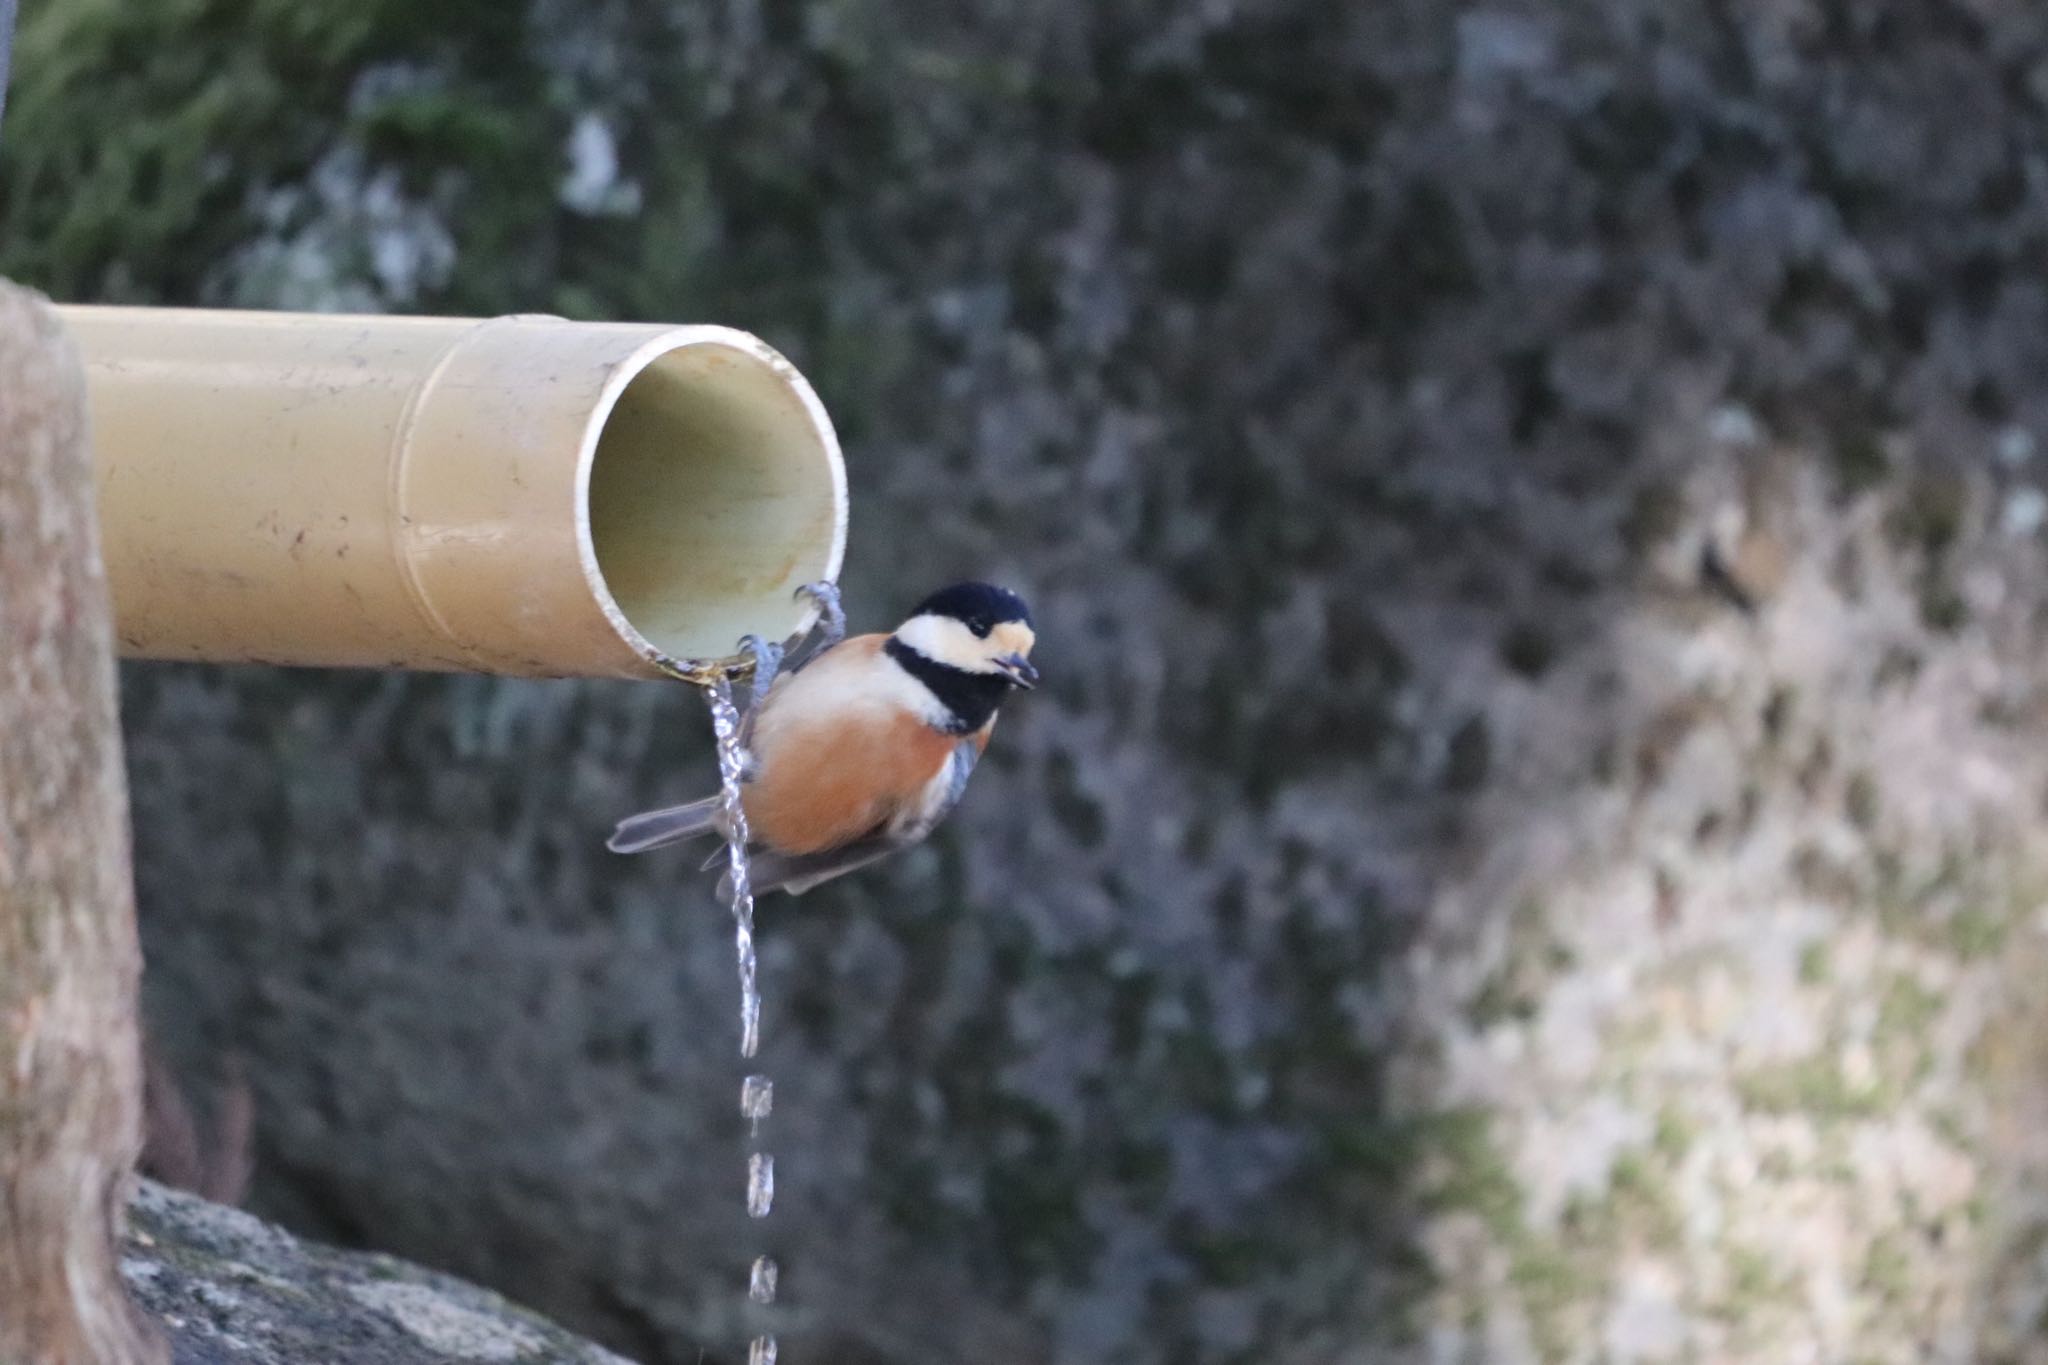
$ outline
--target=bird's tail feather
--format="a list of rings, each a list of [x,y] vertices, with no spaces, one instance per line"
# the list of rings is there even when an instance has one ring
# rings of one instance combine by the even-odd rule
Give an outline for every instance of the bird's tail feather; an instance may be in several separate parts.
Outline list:
[[[717,794],[690,803],[636,814],[620,821],[607,842],[607,847],[617,853],[638,853],[694,838],[709,833],[722,831],[721,799]]]

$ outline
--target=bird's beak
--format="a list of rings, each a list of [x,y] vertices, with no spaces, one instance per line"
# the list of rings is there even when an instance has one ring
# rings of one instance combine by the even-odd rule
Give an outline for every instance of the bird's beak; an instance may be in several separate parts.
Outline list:
[[[1013,685],[1028,690],[1033,688],[1039,679],[1039,671],[1018,652],[997,658],[995,662]]]

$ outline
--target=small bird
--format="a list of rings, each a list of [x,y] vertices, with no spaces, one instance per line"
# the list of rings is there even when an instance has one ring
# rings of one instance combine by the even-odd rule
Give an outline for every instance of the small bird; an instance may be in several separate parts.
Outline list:
[[[757,673],[755,703],[746,720],[749,756],[741,800],[755,852],[749,865],[756,893],[782,889],[794,895],[923,840],[955,806],[990,737],[998,708],[1013,689],[1030,689],[1040,676],[1028,658],[1036,639],[1029,609],[1015,592],[985,583],[964,581],[929,595],[894,632],[845,638],[835,596],[825,598],[829,623],[819,648],[763,688]],[[620,822],[607,843],[617,853],[637,853],[724,830],[718,794],[691,803],[635,815]],[[755,647],[761,668],[774,667],[772,653]]]

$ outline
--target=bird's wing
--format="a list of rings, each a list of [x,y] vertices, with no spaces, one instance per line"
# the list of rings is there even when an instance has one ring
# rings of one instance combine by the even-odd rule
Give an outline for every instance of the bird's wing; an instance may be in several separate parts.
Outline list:
[[[608,848],[617,853],[638,853],[722,830],[720,795],[713,795],[687,804],[639,813],[621,820],[606,843]]]
[[[987,741],[986,729],[955,742],[946,770],[934,782],[924,807],[915,813],[910,824],[899,829],[900,836],[912,840],[924,838],[957,806]]]
[[[771,852],[758,852],[749,859],[750,887],[756,896],[777,890],[799,895],[825,882],[885,857],[914,841],[882,833],[837,848],[812,854],[788,855]],[[720,881],[719,894],[722,899],[730,897],[730,873]]]

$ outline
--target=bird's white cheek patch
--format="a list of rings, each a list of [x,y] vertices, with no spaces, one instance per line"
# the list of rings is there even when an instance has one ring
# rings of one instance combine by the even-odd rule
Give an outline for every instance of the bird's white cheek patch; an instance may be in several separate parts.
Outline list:
[[[964,623],[949,617],[927,614],[913,618],[897,629],[896,635],[903,643],[932,660],[971,672],[993,672],[988,641],[974,635]]]

